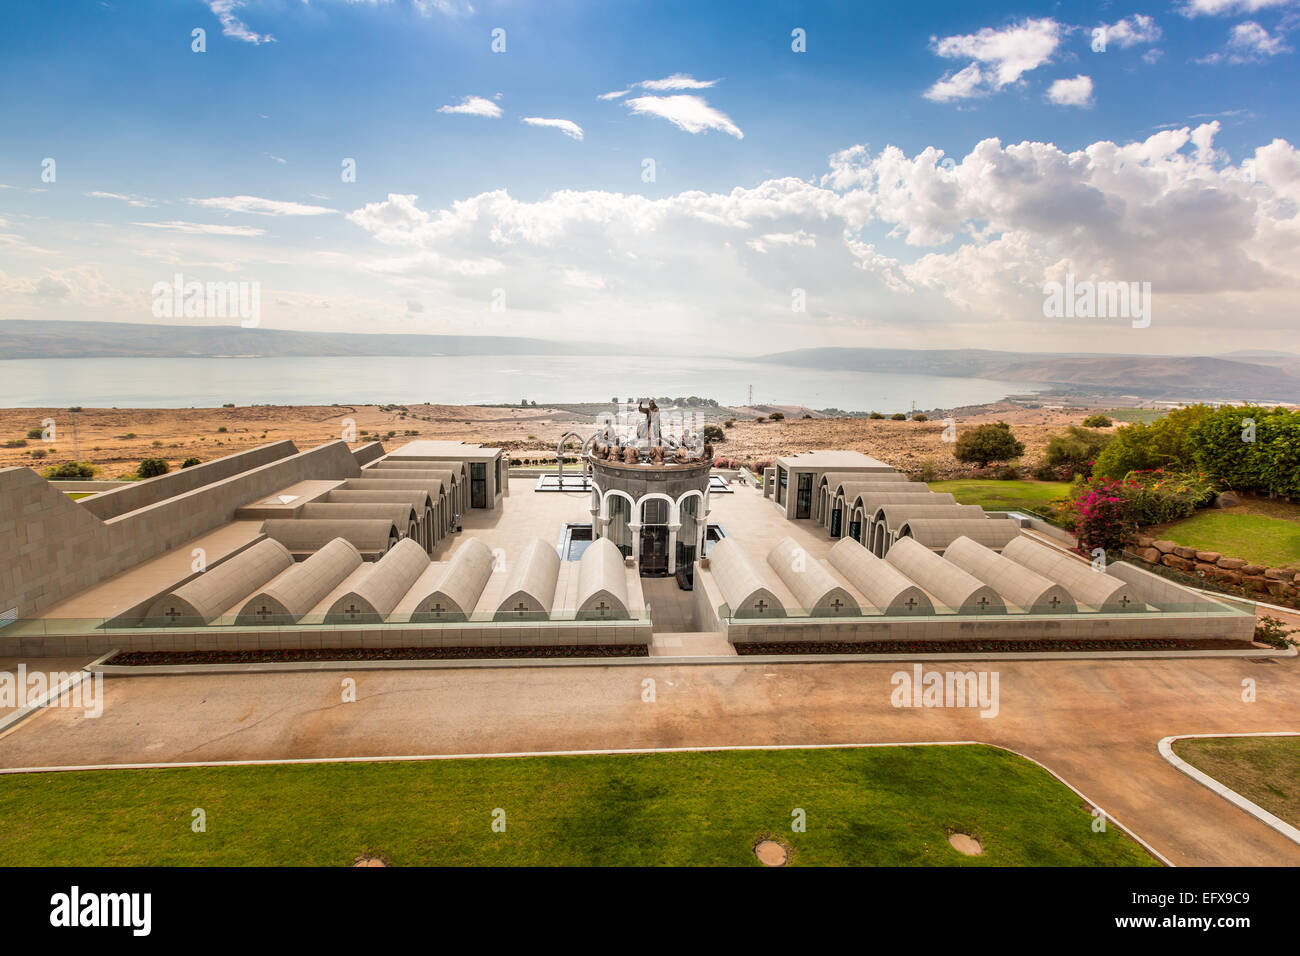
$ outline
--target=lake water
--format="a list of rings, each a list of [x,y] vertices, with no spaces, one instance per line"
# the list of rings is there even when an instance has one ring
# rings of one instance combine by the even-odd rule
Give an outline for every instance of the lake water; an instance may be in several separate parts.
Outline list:
[[[184,358],[103,358],[0,361],[0,407],[215,407],[224,404],[359,404],[412,403],[458,404],[606,402],[615,396],[701,396],[729,406],[745,405],[751,383],[755,404],[791,404],[856,411],[906,411],[914,401],[921,410],[993,402],[1010,394],[1034,391],[1029,383],[812,369],[707,357],[641,358],[622,356],[440,356],[434,357]]]

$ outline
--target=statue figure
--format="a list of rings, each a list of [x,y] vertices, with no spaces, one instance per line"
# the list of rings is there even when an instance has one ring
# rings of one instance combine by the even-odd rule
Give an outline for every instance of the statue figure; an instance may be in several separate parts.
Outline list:
[[[714,456],[714,450],[711,443],[705,442],[703,452],[703,458],[711,463],[712,463]]]
[[[645,416],[644,429],[642,423],[638,423],[638,440],[645,438],[651,447],[661,445],[661,430],[659,409],[653,398],[650,398],[648,409],[643,402],[638,402],[638,411]]]
[[[652,464],[657,465],[662,465],[664,462],[664,456],[665,450],[663,445],[654,445],[651,449],[651,456]]]
[[[639,456],[637,448],[634,446],[629,445],[625,450],[624,455],[624,462],[627,464],[637,464],[639,460]]]

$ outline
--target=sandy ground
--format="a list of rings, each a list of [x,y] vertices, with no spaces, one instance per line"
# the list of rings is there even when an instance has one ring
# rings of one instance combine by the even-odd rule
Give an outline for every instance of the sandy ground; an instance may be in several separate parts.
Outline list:
[[[101,470],[95,477],[109,479],[133,474],[144,457],[164,458],[173,470],[189,457],[209,460],[272,441],[290,439],[303,449],[342,437],[350,419],[361,442],[377,435],[389,449],[416,438],[464,440],[508,448],[513,458],[553,457],[556,441],[568,430],[584,432],[590,428],[592,416],[559,409],[432,405],[383,406],[345,405],[341,406],[243,406],[228,408],[154,409],[0,409],[0,467],[24,465],[41,469],[64,461],[87,461]],[[928,458],[940,477],[959,477],[970,470],[953,459],[951,442],[942,441],[942,421],[920,422],[818,417],[802,419],[803,410],[791,408],[781,423],[739,418],[714,451],[718,457],[756,464],[780,455],[820,449],[860,450],[903,470],[916,472]],[[1006,420],[1027,449],[1022,463],[1031,466],[1040,458],[1049,436],[1083,420],[1088,410],[1026,409],[1008,402],[953,411],[959,429],[987,421]],[[26,437],[30,429],[41,428],[44,419],[54,419],[54,441]],[[1,447],[10,442],[27,442],[23,447]]]

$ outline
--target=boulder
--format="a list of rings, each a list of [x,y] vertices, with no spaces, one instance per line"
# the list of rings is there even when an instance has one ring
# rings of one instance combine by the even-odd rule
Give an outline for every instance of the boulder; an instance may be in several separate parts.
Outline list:
[[[1231,570],[1243,569],[1246,565],[1246,561],[1242,559],[1236,558],[1221,557],[1216,563],[1218,567]]]
[[[1137,546],[1140,548],[1148,548],[1152,547],[1154,543],[1154,539],[1148,536],[1139,536],[1137,540]]]
[[[1242,576],[1239,571],[1217,568],[1214,574],[1215,579],[1224,583],[1237,584],[1241,584],[1242,580]]]
[[[1137,552],[1138,556],[1145,561],[1155,564],[1160,562],[1162,555],[1159,551],[1152,547],[1146,547],[1141,549]]]
[[[1209,551],[1196,551],[1196,559],[1200,562],[1214,564],[1218,562],[1222,556],[1221,553]]]
[[[1262,566],[1250,564],[1246,564],[1241,568],[1243,575],[1250,576],[1262,576],[1265,569]]]
[[[1218,494],[1214,502],[1214,507],[1221,508],[1240,506],[1241,502],[1240,498],[1235,493],[1228,491],[1223,491]]]
[[[1254,591],[1262,593],[1268,591],[1269,579],[1259,575],[1242,575],[1242,585]]]
[[[1197,557],[1197,551],[1193,548],[1182,546],[1176,546],[1172,553],[1177,556],[1193,562]]]
[[[1269,568],[1264,571],[1264,576],[1271,579],[1288,582],[1294,579],[1294,573],[1288,569],[1274,568]]]
[[[1162,557],[1161,562],[1164,566],[1183,571],[1188,571],[1192,570],[1194,566],[1193,562],[1175,554],[1167,554]]]
[[[1174,542],[1166,540],[1154,540],[1152,546],[1163,554],[1172,554],[1177,546]]]
[[[1219,570],[1215,564],[1205,562],[1197,561],[1194,566],[1197,573],[1203,575],[1207,575]]]

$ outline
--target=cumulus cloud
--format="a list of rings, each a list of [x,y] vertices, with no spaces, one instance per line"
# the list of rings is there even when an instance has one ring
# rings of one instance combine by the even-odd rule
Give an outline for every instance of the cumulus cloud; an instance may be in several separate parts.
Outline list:
[[[725,114],[709,105],[703,98],[694,95],[680,94],[665,97],[643,96],[626,100],[625,104],[633,113],[658,116],[691,133],[701,133],[713,128],[743,140],[744,134],[736,124]]]
[[[1207,15],[1252,14],[1262,10],[1281,7],[1289,5],[1294,0],[1186,0],[1178,9],[1184,16],[1191,17]]]
[[[500,106],[491,100],[478,96],[465,96],[458,105],[445,105],[438,108],[438,113],[482,116],[489,118],[499,118],[503,112]]]
[[[735,341],[740,314],[755,343],[808,330],[794,322],[815,319],[824,330],[888,329],[900,344],[928,323],[954,336],[965,321],[979,330],[980,341],[1013,346],[1018,335],[1042,335],[1042,284],[1072,274],[1079,279],[1151,282],[1159,303],[1149,343],[1177,351],[1218,341],[1228,314],[1262,331],[1289,329],[1300,278],[1300,152],[1281,139],[1257,149],[1247,163],[1234,164],[1216,145],[1217,123],[1164,131],[1124,146],[1104,140],[1070,153],[1050,143],[985,140],[953,162],[935,147],[910,155],[898,148],[855,146],[833,155],[821,180],[775,179],[718,193],[692,191],[661,198],[601,191],[561,191],[531,202],[497,189],[433,209],[421,209],[416,196],[393,194],[347,216],[385,249],[362,267],[398,282],[436,289],[440,314],[480,315],[491,287],[509,288],[512,322],[535,331],[589,328],[591,313],[616,321],[652,316],[661,328]],[[791,319],[790,288],[808,289],[810,314]],[[1096,330],[1079,327],[1077,347],[1093,347]]]
[[[189,198],[187,202],[200,207],[218,209],[229,212],[276,216],[312,216],[336,213],[337,210],[327,207],[244,195],[227,197]]]
[[[1136,45],[1154,43],[1162,37],[1162,30],[1151,16],[1140,14],[1124,18],[1112,24],[1099,27],[1104,33],[1107,44],[1127,49]]]
[[[1060,105],[1087,107],[1093,105],[1093,82],[1089,76],[1080,74],[1072,78],[1062,78],[1054,81],[1048,91],[1047,96],[1051,102]]]
[[[92,198],[111,199],[126,202],[128,205],[136,207],[151,207],[155,205],[154,200],[141,196],[101,191],[92,191],[84,194],[88,197]]]
[[[574,122],[566,119],[557,118],[525,117],[521,121],[532,126],[556,128],[571,138],[582,142],[584,133],[581,127]]]
[[[1000,29],[986,27],[973,34],[931,38],[931,49],[937,56],[974,61],[956,74],[946,75],[934,84],[926,94],[931,99],[944,101],[975,96],[1002,89],[1019,81],[1024,74],[1050,61],[1060,45],[1066,28],[1052,18],[1029,18]]]

